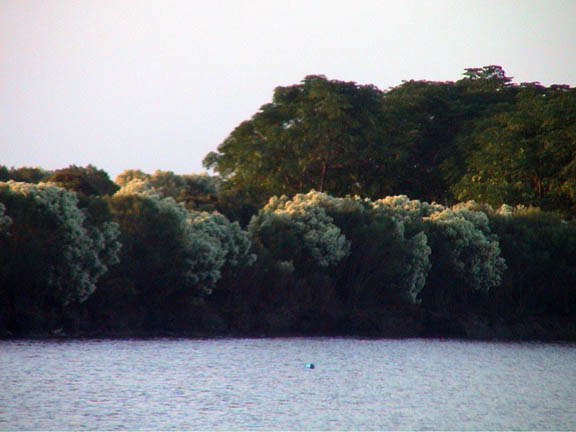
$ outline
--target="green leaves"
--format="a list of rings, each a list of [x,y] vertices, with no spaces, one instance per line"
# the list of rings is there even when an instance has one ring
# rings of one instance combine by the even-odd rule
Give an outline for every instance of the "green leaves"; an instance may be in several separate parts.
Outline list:
[[[277,194],[291,195],[313,189],[339,194],[359,192],[370,186],[363,184],[366,171],[379,168],[370,163],[370,159],[359,157],[375,146],[383,132],[379,125],[381,92],[372,86],[361,86],[351,82],[331,81],[322,76],[308,76],[298,85],[275,88],[273,102],[265,105],[251,119],[240,124],[219,147],[217,153],[210,153],[203,162],[207,168],[213,168],[223,176],[225,188],[251,190],[256,200],[263,204],[270,196]]]
[[[10,181],[6,183],[0,183],[0,197],[12,222],[8,235],[3,240],[2,259],[5,264],[10,263],[4,269],[2,284],[9,290],[28,285],[35,288],[29,293],[38,303],[49,297],[65,305],[72,302],[85,300],[94,292],[98,279],[107,271],[109,266],[117,262],[117,256],[120,245],[117,241],[118,231],[116,224],[106,223],[98,227],[87,223],[85,214],[78,208],[75,194],[59,187],[47,184],[35,184]]]
[[[349,253],[349,244],[339,228],[334,225],[331,217],[327,215],[322,205],[322,200],[327,199],[326,195],[311,190],[307,195],[299,194],[290,200],[284,196],[279,198],[275,197],[271,198],[268,204],[250,222],[249,231],[254,238],[264,247],[270,250],[278,261],[297,261],[297,267],[305,266],[305,262],[312,260],[318,267],[326,267],[336,264]]]
[[[160,189],[154,189],[149,182],[135,178],[118,191],[109,201],[113,218],[121,225],[121,240],[124,245],[121,265],[117,271],[121,277],[126,277],[135,281],[137,288],[142,290],[153,304],[155,297],[162,298],[180,290],[199,294],[210,293],[221,276],[221,272],[224,266],[250,265],[254,258],[249,252],[251,243],[246,232],[236,223],[232,223],[225,217],[217,213],[200,212],[189,210],[181,203],[176,201],[171,197],[162,197]]]
[[[50,176],[46,180],[66,189],[72,191],[86,195],[111,195],[119,188],[116,184],[110,180],[106,172],[91,165],[84,167],[80,167],[72,165],[67,168],[57,170]]]
[[[220,146],[204,160],[205,167],[216,169],[223,177],[223,189],[229,191],[242,190],[256,206],[261,206],[273,195],[304,193],[313,189],[340,196],[355,194],[376,199],[388,195],[404,194],[426,201],[452,202],[473,199],[499,205],[504,202],[534,205],[566,212],[574,211],[576,191],[574,152],[576,146],[574,90],[567,86],[544,87],[537,83],[514,84],[500,65],[490,65],[479,68],[467,68],[462,79],[456,82],[409,81],[383,92],[372,86],[332,80],[322,76],[308,76],[299,84],[275,89],[272,102],[264,105],[251,119],[240,124]]]
[[[467,173],[452,187],[457,199],[477,199],[497,206],[503,203],[532,205],[551,210],[569,211],[575,204],[572,193],[574,160],[576,156],[576,93],[572,90],[558,91],[526,89],[520,92],[515,108],[494,116],[489,120],[470,137],[478,148],[467,157]]]

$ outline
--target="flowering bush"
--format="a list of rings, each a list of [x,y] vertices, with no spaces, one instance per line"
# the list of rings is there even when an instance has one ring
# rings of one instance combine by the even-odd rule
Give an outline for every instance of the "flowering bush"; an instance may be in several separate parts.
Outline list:
[[[305,261],[310,260],[320,267],[327,267],[337,263],[349,253],[349,243],[322,206],[323,200],[328,198],[323,194],[312,191],[307,194],[299,194],[290,199],[285,196],[271,198],[266,206],[251,220],[248,229],[253,238],[257,240],[263,247],[271,250],[280,261]],[[279,245],[276,241],[275,236],[285,237],[289,239],[291,250],[279,250]]]
[[[502,257],[497,236],[491,233],[488,215],[484,212],[492,212],[491,208],[472,201],[457,204],[450,209],[438,204],[411,200],[403,195],[384,198],[374,202],[374,210],[391,216],[411,227],[421,227],[426,234],[432,249],[432,266],[437,279],[451,280],[456,276],[473,290],[487,291],[491,287],[498,286],[502,281],[502,276],[506,266]]]
[[[374,211],[383,213],[394,218],[405,222],[416,221],[429,216],[433,214],[444,210],[445,207],[436,203],[430,203],[417,200],[412,200],[405,195],[400,195],[396,196],[390,196],[374,201],[372,204]]]
[[[275,197],[250,221],[249,230],[255,241],[272,254],[278,263],[277,268],[308,270],[307,263],[312,262],[319,267],[338,265],[336,275],[338,288],[349,301],[366,301],[372,303],[406,301],[415,304],[424,285],[430,265],[429,259],[430,251],[424,232],[407,235],[402,219],[393,217],[393,211],[387,213],[375,208],[370,200],[354,197],[336,198],[324,193],[313,191],[306,194],[299,194],[290,199],[286,197]]]
[[[120,248],[117,238],[119,233],[117,224],[109,222],[100,227],[88,226],[85,222],[86,218],[84,214],[77,206],[76,194],[54,185],[41,183],[35,184],[10,181],[6,183],[0,183],[0,196],[14,222],[10,229],[10,236],[6,238],[10,252],[6,258],[13,264],[6,267],[8,274],[3,276],[12,283],[17,284],[20,277],[25,277],[29,283],[48,290],[47,295],[51,295],[64,304],[76,301],[83,301],[95,291],[97,280],[107,271],[109,266],[118,262],[118,252]],[[28,266],[40,270],[26,273],[18,273]],[[38,260],[34,263],[20,261],[27,256],[29,260]]]
[[[221,181],[219,177],[206,174],[190,174],[180,175],[170,171],[157,170],[152,174],[147,174],[139,170],[126,170],[116,177],[116,183],[124,189],[124,193],[128,193],[132,192],[137,193],[144,190],[152,192],[156,195],[164,198],[171,197],[177,201],[185,203],[186,206],[195,208],[199,205],[208,201],[210,197],[218,197]]]
[[[503,273],[506,268],[505,262],[501,255],[499,243],[497,236],[491,235],[487,215],[482,212],[472,211],[457,207],[455,210],[449,209],[434,214],[424,219],[427,226],[429,237],[433,238],[433,245],[443,243],[444,247],[437,250],[447,251],[448,256],[442,258],[447,259],[448,269],[454,273],[445,277],[458,277],[474,290],[487,291],[492,287],[500,285]]]
[[[187,210],[184,205],[170,197],[162,198],[156,189],[151,187],[149,182],[137,178],[128,182],[115,194],[110,203],[113,216],[119,222],[123,232],[123,239],[127,246],[125,257],[131,264],[138,255],[147,264],[142,267],[136,264],[131,267],[135,270],[126,269],[139,284],[155,291],[162,290],[166,291],[196,287],[209,294],[220,277],[223,266],[235,266],[252,263],[254,258],[249,252],[251,244],[247,233],[241,229],[237,223],[231,223],[223,216],[217,213],[198,212]],[[162,275],[163,279],[151,282],[146,276],[151,270],[157,275]],[[147,248],[142,248],[142,243],[146,244]]]

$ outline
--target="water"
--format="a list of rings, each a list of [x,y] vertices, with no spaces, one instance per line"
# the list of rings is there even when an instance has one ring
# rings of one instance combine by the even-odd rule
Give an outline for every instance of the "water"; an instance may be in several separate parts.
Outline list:
[[[167,339],[150,340],[14,341],[0,342],[0,430],[115,430],[119,429],[270,430],[424,430],[480,429],[485,430],[576,430],[576,344],[562,344],[469,342],[434,340],[371,340],[332,338],[287,338],[283,339],[226,339],[204,340]],[[315,363],[315,369],[306,368],[306,363]]]

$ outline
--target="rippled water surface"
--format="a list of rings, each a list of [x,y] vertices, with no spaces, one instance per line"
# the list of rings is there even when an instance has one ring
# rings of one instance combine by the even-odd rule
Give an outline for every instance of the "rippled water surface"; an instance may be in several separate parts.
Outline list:
[[[479,429],[488,430],[521,429],[576,430],[576,345],[527,343],[499,343],[432,340],[373,340],[326,338],[287,338],[283,339],[237,339],[191,340],[177,339],[98,341],[18,341],[0,342],[0,430],[164,429],[227,430],[281,429],[286,430]],[[315,369],[305,367],[313,361]]]

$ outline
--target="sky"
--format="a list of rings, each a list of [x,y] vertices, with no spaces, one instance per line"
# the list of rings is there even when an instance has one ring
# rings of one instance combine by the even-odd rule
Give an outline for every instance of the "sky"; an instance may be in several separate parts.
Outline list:
[[[125,169],[168,170],[181,174],[203,172],[202,159],[213,150],[243,121],[251,118],[263,104],[270,102],[274,87],[297,84],[307,75],[322,74],[333,79],[374,85],[384,90],[408,80],[454,81],[460,79],[465,68],[499,64],[516,83],[539,81],[544,85],[565,84],[576,86],[576,0],[396,0],[0,0],[0,166],[36,166],[53,169],[91,164],[108,172],[112,179]]]

